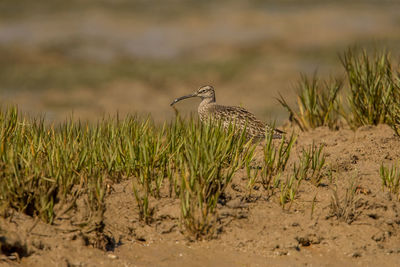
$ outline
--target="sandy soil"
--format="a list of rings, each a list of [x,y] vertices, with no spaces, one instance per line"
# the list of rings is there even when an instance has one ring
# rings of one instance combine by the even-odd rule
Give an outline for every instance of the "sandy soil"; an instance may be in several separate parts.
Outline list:
[[[393,266],[399,265],[400,253],[400,204],[398,197],[382,190],[379,168],[382,162],[389,165],[396,162],[400,155],[400,140],[387,125],[363,127],[354,132],[350,130],[331,131],[326,128],[319,128],[313,131],[299,134],[292,159],[296,159],[302,148],[314,142],[325,145],[327,164],[333,170],[332,183],[328,178],[328,173],[326,168],[322,183],[318,188],[305,180],[301,185],[297,198],[289,210],[282,210],[276,195],[268,199],[262,188],[254,189],[249,197],[246,190],[246,175],[243,169],[237,173],[226,195],[225,202],[218,207],[217,235],[212,240],[194,241],[181,233],[179,223],[179,200],[167,198],[151,202],[155,210],[154,220],[149,226],[139,222],[135,201],[129,179],[110,185],[106,200],[103,233],[84,233],[75,226],[87,211],[79,210],[63,215],[51,226],[24,215],[15,213],[5,219],[0,220],[0,239],[3,251],[0,261],[0,265],[47,266],[266,266]],[[344,201],[345,193],[352,181],[358,186],[348,219],[338,218],[333,215],[331,205],[333,190],[337,189],[341,205],[345,208]]]

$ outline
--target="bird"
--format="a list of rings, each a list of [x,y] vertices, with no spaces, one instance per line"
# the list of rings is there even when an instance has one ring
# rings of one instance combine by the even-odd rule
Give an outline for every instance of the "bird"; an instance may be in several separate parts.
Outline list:
[[[195,97],[201,98],[201,101],[198,107],[198,114],[201,122],[206,122],[211,119],[221,121],[223,128],[228,129],[232,123],[241,131],[246,130],[246,134],[248,138],[252,138],[254,140],[261,140],[265,138],[267,132],[272,130],[272,139],[281,139],[284,132],[275,128],[273,131],[271,126],[257,119],[255,115],[244,108],[236,106],[228,106],[220,105],[216,103],[215,91],[212,85],[206,85],[198,88],[194,93],[182,96],[175,99],[173,101],[170,105],[171,106],[182,100]]]

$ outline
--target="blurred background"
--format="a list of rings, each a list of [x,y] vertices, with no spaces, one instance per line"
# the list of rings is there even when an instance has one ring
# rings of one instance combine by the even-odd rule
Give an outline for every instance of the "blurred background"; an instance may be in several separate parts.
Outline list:
[[[400,33],[400,1],[369,0],[339,1],[307,0],[253,1],[233,0],[226,1],[168,0],[161,1],[149,0],[1,0],[0,5],[0,106],[15,104],[23,111],[34,115],[45,114],[47,121],[54,122],[62,121],[73,114],[74,118],[93,121],[109,113],[151,115],[157,123],[169,120],[176,115],[169,104],[176,97],[193,92],[201,85],[210,84],[216,88],[217,100],[220,104],[241,105],[254,112],[261,120],[282,122],[288,115],[275,99],[281,94],[294,103],[294,89],[301,73],[312,75],[316,70],[321,77],[342,76],[343,72],[338,56],[351,46],[356,45],[363,48],[386,48],[391,51],[394,59],[399,63]],[[178,103],[177,108],[184,114],[197,111],[198,99],[191,99]]]

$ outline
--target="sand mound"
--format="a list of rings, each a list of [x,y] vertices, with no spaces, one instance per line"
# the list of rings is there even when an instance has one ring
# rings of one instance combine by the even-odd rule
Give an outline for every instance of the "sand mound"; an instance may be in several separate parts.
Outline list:
[[[306,181],[301,184],[297,197],[291,207],[283,210],[275,196],[266,198],[262,187],[255,187],[250,196],[246,189],[247,180],[245,169],[238,172],[218,209],[217,233],[214,239],[202,241],[190,241],[180,230],[179,220],[180,212],[179,200],[164,198],[154,202],[154,221],[147,226],[138,220],[137,208],[130,182],[126,180],[110,185],[106,200],[106,209],[102,225],[83,228],[78,225],[87,211],[82,210],[77,214],[66,214],[57,219],[53,225],[48,225],[28,216],[16,213],[0,220],[1,264],[9,265],[18,264],[34,266],[222,266],[261,266],[269,264],[286,266],[290,264],[308,264],[337,266],[358,264],[363,265],[395,266],[400,256],[400,205],[398,197],[383,189],[379,172],[380,164],[393,165],[400,156],[400,140],[387,125],[363,127],[354,132],[350,130],[331,131],[324,127],[305,133],[300,133],[293,151],[292,160],[296,159],[304,147],[313,143],[325,145],[326,163],[322,184],[317,187]],[[351,189],[355,190],[353,197],[346,200],[346,193]]]

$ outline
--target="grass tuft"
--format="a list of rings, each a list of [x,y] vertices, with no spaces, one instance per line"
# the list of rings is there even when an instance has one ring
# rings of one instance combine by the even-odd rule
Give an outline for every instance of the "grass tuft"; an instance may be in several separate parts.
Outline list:
[[[280,94],[279,102],[289,113],[289,119],[294,122],[303,132],[320,126],[327,126],[331,129],[336,129],[338,125],[339,115],[339,107],[338,94],[343,85],[342,80],[335,80],[329,83],[325,82],[321,83],[315,74],[311,79],[303,75],[302,75],[298,85],[298,94],[297,98],[298,112],[294,111],[294,109],[288,105],[287,101]]]
[[[343,115],[349,125],[355,128],[364,125],[376,125],[380,123],[389,123],[388,116],[392,103],[395,89],[393,72],[389,53],[385,51],[376,54],[371,58],[364,49],[360,54],[355,51],[350,49],[340,58],[347,75],[350,91],[347,97],[348,104],[350,111],[349,115]]]
[[[382,189],[387,188],[391,194],[397,195],[398,200],[400,200],[400,194],[399,196],[400,190],[400,173],[398,169],[395,165],[392,165],[390,169],[382,164],[381,163],[380,171],[379,171],[382,182]]]
[[[287,141],[283,135],[279,147],[275,147],[272,137],[273,137],[273,131],[268,131],[266,135],[266,143],[263,149],[263,160],[262,167],[260,171],[261,178],[261,182],[265,190],[269,191],[269,195],[272,195],[274,189],[277,185],[277,181],[276,176],[283,172],[287,165],[288,161],[290,157],[292,147],[296,140],[296,135],[292,134]]]
[[[400,75],[393,70],[390,53],[383,51],[370,55],[366,50],[360,51],[356,49],[348,49],[340,58],[341,62],[346,74],[346,80],[335,79],[328,82],[320,82],[316,75],[311,78],[302,76],[298,85],[297,100],[297,110],[289,106],[286,100],[281,95],[278,100],[283,107],[289,112],[289,120],[293,122],[303,131],[307,131],[314,128],[322,126],[327,126],[331,129],[336,129],[341,125],[342,121],[346,121],[349,126],[354,129],[364,125],[377,125],[381,123],[387,123],[394,129],[397,135],[400,135],[399,127],[400,123]],[[340,90],[343,86],[347,90]],[[346,98],[346,103],[341,100]]]
[[[231,126],[228,131],[225,131],[220,123],[197,123],[192,120],[183,139],[181,150],[177,157],[177,161],[179,170],[181,209],[181,218],[184,228],[194,235],[196,238],[205,237],[210,237],[214,232],[216,224],[216,208],[219,198],[224,192],[226,188],[230,183],[235,172],[244,165],[254,150],[254,146],[251,141],[246,141],[245,131],[238,135],[234,125]]]
[[[349,184],[348,188],[346,190],[345,195],[341,200],[338,196],[336,184],[332,189],[332,194],[330,206],[330,213],[329,217],[335,217],[339,220],[343,221],[349,224],[355,221],[360,214],[357,210],[357,200],[356,193],[357,187],[356,183],[353,179]]]

